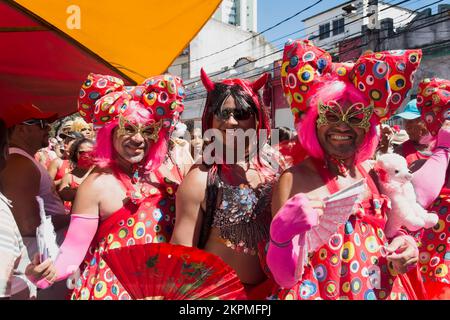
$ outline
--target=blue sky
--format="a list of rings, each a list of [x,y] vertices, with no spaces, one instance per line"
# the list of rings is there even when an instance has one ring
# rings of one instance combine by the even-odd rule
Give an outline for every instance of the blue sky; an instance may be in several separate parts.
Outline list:
[[[258,33],[269,27],[274,25],[297,12],[317,2],[319,0],[258,0]],[[263,34],[268,40],[280,48],[289,37],[293,39],[306,36],[304,32],[286,37],[284,36],[304,27],[302,20],[308,17],[348,1],[349,0],[323,0],[319,4],[305,12],[269,31]],[[413,10],[433,3],[437,0],[410,0],[400,5]],[[387,3],[394,4],[401,2],[403,0],[386,0]],[[434,12],[436,12],[438,3],[432,6]],[[438,4],[449,3],[449,1],[443,1]],[[275,41],[274,40],[282,37],[282,39]]]

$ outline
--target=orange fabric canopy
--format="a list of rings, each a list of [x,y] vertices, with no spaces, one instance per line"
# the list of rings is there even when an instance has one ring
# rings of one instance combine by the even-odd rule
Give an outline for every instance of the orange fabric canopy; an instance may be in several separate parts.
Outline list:
[[[62,116],[75,112],[78,93],[82,83],[89,72],[108,74],[123,78],[129,84],[140,83],[147,77],[165,72],[170,65],[209,19],[221,1],[217,0],[190,0],[176,1],[132,0],[126,2],[119,0],[102,1],[82,0],[18,0],[0,2],[0,42],[3,46],[0,54],[0,112],[2,106],[15,103],[32,102],[44,110],[57,112]]]

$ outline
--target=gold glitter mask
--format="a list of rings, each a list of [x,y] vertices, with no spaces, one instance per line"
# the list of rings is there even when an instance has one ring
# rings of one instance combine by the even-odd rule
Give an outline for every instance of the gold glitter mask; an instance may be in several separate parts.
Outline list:
[[[319,101],[318,112],[319,116],[317,120],[317,127],[320,127],[324,125],[335,124],[342,122],[346,123],[349,127],[356,127],[363,128],[367,132],[370,127],[370,123],[369,121],[372,115],[374,110],[373,105],[366,106],[362,103],[356,103],[352,105],[344,112],[342,107],[335,101],[331,101],[326,105]]]
[[[153,123],[145,125],[141,124],[137,125],[127,120],[124,116],[120,115],[119,118],[119,123],[118,136],[127,136],[131,137],[139,133],[145,139],[149,139],[155,142],[158,140],[159,132],[162,126],[162,119],[156,122],[152,119]]]

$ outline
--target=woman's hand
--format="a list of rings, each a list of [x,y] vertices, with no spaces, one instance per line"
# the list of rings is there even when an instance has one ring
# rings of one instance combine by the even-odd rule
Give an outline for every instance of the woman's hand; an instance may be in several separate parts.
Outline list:
[[[34,283],[38,282],[39,280],[44,279],[48,281],[49,283],[53,283],[56,279],[56,269],[51,259],[48,259],[41,263],[39,261],[39,254],[35,254],[32,262],[26,268],[25,273],[28,278]]]
[[[318,224],[319,218],[323,213],[324,203],[320,200],[310,200],[304,193],[299,193],[291,198],[282,206],[273,219],[271,227],[271,232],[272,240],[279,242],[285,242],[291,240],[296,235],[307,231]]]
[[[392,261],[394,269],[398,273],[403,274],[416,267],[418,259],[419,252],[415,240],[410,236],[406,235],[402,235],[393,239],[391,243],[386,247],[387,255],[387,260]]]

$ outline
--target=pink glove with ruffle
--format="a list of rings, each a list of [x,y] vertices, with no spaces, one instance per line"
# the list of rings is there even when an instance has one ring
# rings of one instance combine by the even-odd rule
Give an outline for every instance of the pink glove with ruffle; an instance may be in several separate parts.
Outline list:
[[[64,241],[60,248],[60,252],[55,262],[56,273],[57,277],[55,281],[59,281],[69,277],[72,273],[76,271],[81,264],[96,233],[98,225],[99,218],[90,216],[73,214],[71,216],[71,221]],[[44,278],[39,281],[36,284],[38,288],[45,289],[53,284],[49,282]]]
[[[298,257],[301,250],[299,243],[299,238],[304,237],[306,231],[318,224],[318,213],[310,204],[309,200],[305,194],[301,193],[289,199],[278,212],[271,223],[270,232],[271,242],[270,240],[267,256],[267,263],[271,271],[276,282],[283,288],[292,288],[299,280],[296,271],[298,267]]]
[[[413,174],[412,184],[413,183],[418,203],[425,208],[429,207],[437,197],[446,181],[446,173],[450,157],[450,127],[442,127],[438,134],[436,147],[433,154],[418,171]]]

